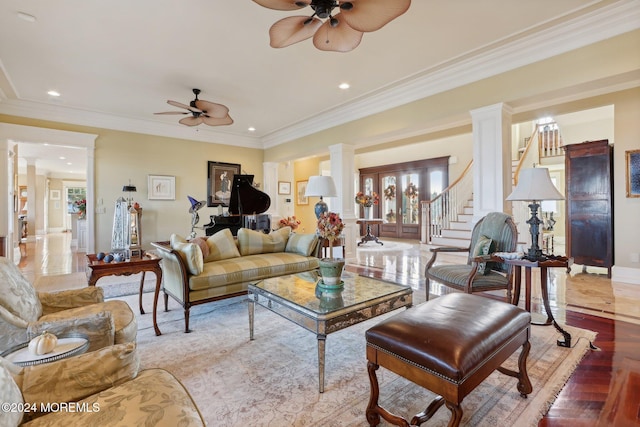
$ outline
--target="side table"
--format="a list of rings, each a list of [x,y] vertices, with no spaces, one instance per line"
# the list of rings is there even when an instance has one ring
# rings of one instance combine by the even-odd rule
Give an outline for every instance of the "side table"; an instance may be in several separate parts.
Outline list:
[[[557,340],[557,345],[563,347],[571,347],[571,335],[558,324],[554,317],[550,307],[548,289],[548,268],[553,268],[560,267],[570,271],[570,268],[573,263],[573,258],[569,258],[561,256],[554,256],[545,260],[537,261],[531,261],[524,259],[506,259],[498,258],[499,262],[505,263],[514,267],[514,279],[515,283],[512,304],[517,305],[519,301],[521,288],[521,279],[522,275],[521,268],[525,267],[525,309],[531,313],[531,292],[532,268],[540,268],[540,274],[541,278],[540,283],[543,303],[547,317],[547,321],[539,325],[552,325],[564,336],[564,341]]]
[[[87,266],[88,286],[95,286],[97,281],[102,277],[113,275],[119,276],[121,275],[128,276],[133,274],[142,273],[139,289],[139,308],[141,314],[145,314],[142,304],[142,298],[145,273],[149,271],[153,272],[156,276],[156,283],[153,308],[153,322],[156,335],[161,335],[156,319],[156,311],[157,303],[162,281],[162,270],[160,264],[161,258],[153,253],[147,252],[141,257],[133,257],[125,261],[106,263],[96,258],[96,254],[87,254],[88,264]]]
[[[86,335],[80,334],[69,334],[59,338],[56,347],[49,353],[41,355],[35,355],[28,351],[29,342],[17,345],[4,352],[0,355],[16,365],[24,367],[42,364],[51,362],[84,353],[89,347],[89,341]]]
[[[380,242],[376,236],[371,233],[371,226],[372,224],[376,225],[383,224],[385,220],[379,219],[357,219],[356,222],[358,224],[362,224],[366,225],[366,234],[362,237],[361,241],[357,244],[358,246],[369,241],[374,241],[382,246],[384,242]]]

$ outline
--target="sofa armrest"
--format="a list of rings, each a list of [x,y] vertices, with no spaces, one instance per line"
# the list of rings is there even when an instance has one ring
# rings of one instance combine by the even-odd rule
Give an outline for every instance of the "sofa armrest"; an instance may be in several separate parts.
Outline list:
[[[26,337],[29,340],[39,335],[45,331],[49,332],[57,336],[62,336],[70,334],[81,334],[86,336],[90,343],[88,351],[92,351],[113,345],[115,341],[115,324],[111,313],[107,311],[102,311],[92,315],[76,318],[61,319],[57,320],[31,322],[27,328]]]
[[[89,286],[85,288],[66,290],[55,292],[37,292],[37,295],[42,305],[43,315],[65,310],[77,307],[89,305],[101,302],[104,302],[104,292],[103,288],[95,286]]]
[[[157,249],[157,253],[162,259],[161,263],[162,273],[163,290],[168,291],[182,302],[188,301],[189,285],[189,280],[190,274],[187,266],[184,260],[176,251],[172,249],[169,242],[151,242],[151,245]]]
[[[100,350],[40,365],[30,366],[21,369],[14,379],[21,390],[25,402],[36,403],[40,409],[40,403],[74,402],[137,377],[140,365],[140,361],[135,342],[110,346]]]

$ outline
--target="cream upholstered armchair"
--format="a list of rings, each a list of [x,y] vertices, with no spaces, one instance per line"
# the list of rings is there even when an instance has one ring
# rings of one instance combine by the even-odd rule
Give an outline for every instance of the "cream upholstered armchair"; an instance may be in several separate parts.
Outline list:
[[[67,333],[80,333],[88,337],[90,344],[89,351],[115,344],[135,341],[137,333],[137,323],[134,313],[126,302],[114,300],[105,302],[102,288],[92,287],[49,293],[36,292],[32,284],[27,281],[14,263],[4,257],[0,257],[0,354],[17,345],[22,344],[46,330],[56,335],[63,335]]]
[[[466,293],[482,292],[506,289],[506,301],[511,303],[512,283],[512,266],[503,263],[483,262],[481,257],[496,252],[515,252],[517,244],[517,230],[512,217],[500,212],[491,212],[477,222],[473,228],[470,246],[466,248],[446,247],[431,248],[433,254],[425,269],[426,280],[426,299],[429,301],[430,283],[434,281]],[[465,252],[469,253],[465,264],[449,264],[436,265],[437,255],[442,253]]]
[[[26,410],[2,411],[0,415],[0,425],[8,427],[25,426],[35,427],[54,426],[137,426],[156,425],[179,426],[205,426],[204,422],[196,405],[186,389],[173,375],[163,369],[151,369],[138,372],[140,365],[135,342],[111,346],[89,353],[49,363],[21,368],[0,357],[0,401],[9,408],[22,408]],[[73,402],[67,411],[61,406]]]

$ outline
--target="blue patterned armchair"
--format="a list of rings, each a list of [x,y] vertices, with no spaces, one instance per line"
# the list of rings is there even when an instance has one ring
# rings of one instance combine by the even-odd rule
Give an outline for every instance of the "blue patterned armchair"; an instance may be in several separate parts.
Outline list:
[[[425,269],[426,281],[426,299],[428,300],[432,281],[440,283],[445,286],[468,293],[482,292],[506,289],[506,301],[511,303],[512,285],[512,266],[502,263],[484,262],[481,256],[491,254],[495,252],[515,252],[517,244],[517,229],[511,216],[500,212],[490,212],[474,226],[469,248],[444,247],[432,248],[433,254]],[[444,253],[465,252],[469,253],[465,264],[436,264],[437,254]]]

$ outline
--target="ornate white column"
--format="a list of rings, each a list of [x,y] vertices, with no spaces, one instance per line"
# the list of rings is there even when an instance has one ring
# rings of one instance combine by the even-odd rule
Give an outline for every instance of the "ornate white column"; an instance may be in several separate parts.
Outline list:
[[[354,182],[355,146],[341,143],[329,146],[331,170],[331,174],[336,185],[338,196],[335,202],[332,201],[332,210],[339,213],[345,224],[343,232],[345,239],[345,259],[355,257],[356,245],[356,241],[359,234],[354,207],[354,199],[355,195]]]
[[[500,103],[470,111],[472,118],[473,152],[473,187],[474,223],[491,211],[508,212],[505,199],[511,191],[511,125],[512,109],[504,103]]]

